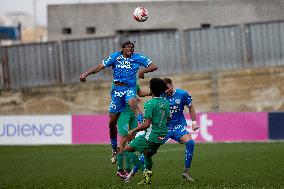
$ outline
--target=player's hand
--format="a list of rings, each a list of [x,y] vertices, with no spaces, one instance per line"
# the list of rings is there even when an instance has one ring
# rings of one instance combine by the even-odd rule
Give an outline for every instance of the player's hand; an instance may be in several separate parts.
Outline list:
[[[198,129],[199,129],[199,125],[196,123],[192,123],[192,130],[195,131]]]
[[[140,103],[141,103],[141,99],[137,97],[137,102]]]
[[[83,82],[87,81],[86,80],[87,75],[88,74],[84,73],[80,76],[80,81]]]
[[[129,131],[128,132],[128,136],[129,136],[133,135],[133,131],[131,130]]]
[[[128,132],[128,136],[131,136],[135,133],[134,132],[133,130],[129,130]]]
[[[126,142],[130,143],[135,137],[135,135],[133,134],[131,135],[127,135],[126,140]]]
[[[144,71],[143,70],[139,70],[139,78],[145,79],[144,78]]]

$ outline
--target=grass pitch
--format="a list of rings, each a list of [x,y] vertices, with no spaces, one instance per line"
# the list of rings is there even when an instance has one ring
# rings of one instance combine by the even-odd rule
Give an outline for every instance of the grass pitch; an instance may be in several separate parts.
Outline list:
[[[270,143],[242,143],[196,144],[191,173],[196,182],[189,183],[182,179],[180,175],[183,171],[184,159],[184,146],[179,144],[164,144],[154,158],[153,174],[151,186],[140,186],[136,184],[143,178],[141,173],[136,174],[131,183],[125,184],[116,176],[116,166],[110,164],[110,145],[78,145],[56,146],[0,146],[0,188],[25,188],[29,189],[36,188],[105,188],[159,188],[163,189],[170,188],[260,188],[284,188],[284,142],[274,142]]]

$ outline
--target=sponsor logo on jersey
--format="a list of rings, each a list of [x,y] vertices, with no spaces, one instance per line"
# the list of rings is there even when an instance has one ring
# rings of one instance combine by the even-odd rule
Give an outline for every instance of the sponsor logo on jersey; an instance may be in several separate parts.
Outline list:
[[[119,64],[116,65],[116,68],[121,68],[132,69],[131,64],[129,61],[125,60],[126,59],[120,56],[118,57],[116,58],[118,59],[116,59]]]
[[[176,104],[180,104],[181,100],[180,102],[180,99],[176,99],[175,102]]]
[[[123,97],[126,93],[126,91],[114,91],[114,95],[117,97]]]
[[[129,89],[125,91],[114,91],[115,98],[116,97],[122,97],[126,94],[131,96],[134,95],[134,91]]]
[[[170,106],[170,113],[175,113],[179,112],[179,107],[176,105],[172,106]]]

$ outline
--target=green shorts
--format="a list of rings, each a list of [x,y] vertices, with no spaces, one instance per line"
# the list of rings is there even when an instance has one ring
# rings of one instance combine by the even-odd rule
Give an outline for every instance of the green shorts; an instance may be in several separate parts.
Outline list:
[[[126,136],[128,135],[128,131],[137,127],[138,126],[138,122],[133,111],[129,110],[131,111],[126,111],[121,113],[120,115],[117,123],[118,127],[118,132],[120,136]]]
[[[135,149],[135,151],[138,151],[140,153],[144,153],[146,150],[150,152],[152,156],[153,155],[154,155],[162,144],[163,143],[154,143],[147,140],[144,136],[145,135],[141,135],[137,137],[133,140],[131,142],[129,145]]]

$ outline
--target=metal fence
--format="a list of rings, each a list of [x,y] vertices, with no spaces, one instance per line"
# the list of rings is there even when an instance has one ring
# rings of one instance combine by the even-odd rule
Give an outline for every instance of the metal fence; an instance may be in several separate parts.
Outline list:
[[[63,65],[62,71],[64,75],[63,79],[63,83],[71,83],[78,82],[80,74],[101,62],[103,59],[108,57],[109,55],[117,50],[117,40],[113,37],[105,38],[78,40],[67,41],[63,41],[61,44],[62,47]],[[110,79],[112,75],[112,70],[106,69],[99,73],[98,72],[98,76],[94,77],[95,80],[106,79]]]
[[[186,55],[188,62],[189,67],[188,71],[208,71],[219,70],[238,69],[244,66],[243,58],[241,32],[240,26],[231,26],[229,27],[220,27],[204,29],[189,30],[185,32],[185,39]]]
[[[252,67],[265,66],[269,66],[284,65],[284,22],[272,22],[268,23],[247,24],[245,28],[247,46],[247,50],[248,54],[247,54],[249,62]]]
[[[136,41],[135,46],[136,51],[149,57],[158,65],[159,70],[149,75],[156,76],[168,74],[173,74],[208,71],[229,70],[251,67],[284,65],[284,21],[277,22],[257,23],[243,25],[216,27],[205,29],[192,29],[181,32],[175,30],[121,34],[114,37],[72,40],[34,44],[6,46],[1,49],[2,58],[1,56],[0,74],[1,80],[0,88],[14,89],[27,87],[79,82],[79,77],[82,72],[98,64],[100,61],[121,48],[121,43],[127,40]],[[92,79],[99,80],[109,79],[113,76],[111,69],[106,69]]]
[[[3,73],[4,87],[9,88],[17,88],[37,86],[56,84],[61,82],[61,75],[59,53],[59,47],[57,43],[41,43],[37,44],[19,45],[12,46],[2,47],[2,55]]]

